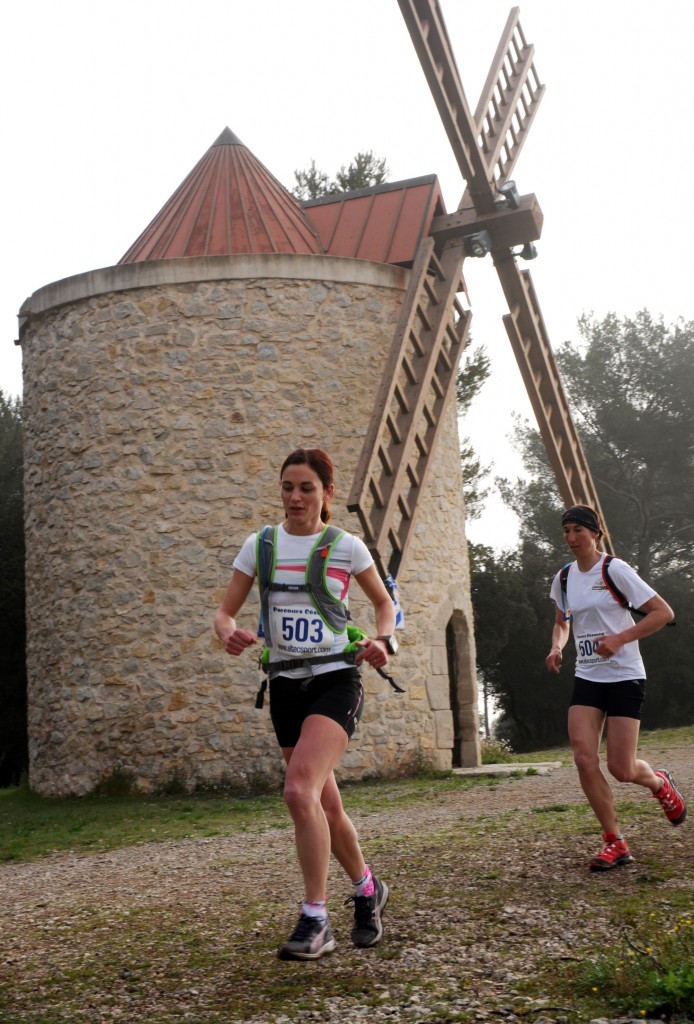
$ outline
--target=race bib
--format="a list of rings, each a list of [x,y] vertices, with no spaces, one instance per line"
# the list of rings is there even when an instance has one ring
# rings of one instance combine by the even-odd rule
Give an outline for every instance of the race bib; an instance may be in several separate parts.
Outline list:
[[[269,611],[271,616],[273,642],[278,652],[289,657],[301,658],[311,656],[332,654],[334,635],[315,611],[305,607],[293,607],[275,605],[271,603]]]
[[[594,652],[594,644],[597,639],[604,634],[600,633],[588,633],[576,637],[575,641],[576,651],[576,662],[577,666],[586,666],[604,663],[607,659]]]

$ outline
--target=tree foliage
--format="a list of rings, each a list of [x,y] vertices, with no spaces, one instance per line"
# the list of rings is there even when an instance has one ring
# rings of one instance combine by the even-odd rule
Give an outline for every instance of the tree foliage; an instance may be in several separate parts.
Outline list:
[[[675,609],[678,625],[647,639],[641,644],[648,675],[648,698],[644,707],[643,726],[652,728],[694,721],[694,669],[690,656],[694,617],[693,605],[694,531],[694,322],[667,326],[644,310],[635,317],[619,319],[613,313],[599,322],[585,315],[579,321],[579,343],[566,342],[557,352],[557,361],[616,553],[630,563]],[[562,539],[558,516],[563,506],[538,429],[518,421],[515,440],[526,470],[524,479],[498,481],[503,498],[521,520],[523,541],[517,553],[473,552],[473,597],[480,673],[496,697],[502,712],[501,731],[520,751],[565,741],[565,714],[574,661],[566,656],[559,682],[544,669],[554,611],[547,594],[554,574],[570,558]]]
[[[332,181],[327,173],[319,169],[313,158],[307,170],[294,170],[295,184],[292,194],[299,200],[309,200],[339,193],[348,192],[381,184],[387,181],[389,171],[386,160],[376,157],[372,151],[358,152],[347,168],[343,164]]]
[[[380,159],[375,156],[372,151],[357,153],[354,159],[347,168],[343,165],[335,176],[335,181],[341,191],[346,192],[375,186],[386,182],[390,172],[385,159]]]
[[[491,468],[483,464],[477,455],[469,437],[460,437],[461,460],[466,517],[470,520],[478,519],[482,513],[489,491],[485,483]],[[456,399],[459,418],[464,417],[473,402],[490,376],[490,360],[483,345],[473,349],[467,348],[461,362],[456,379]]]
[[[497,737],[507,739],[515,750],[523,751],[558,745],[566,741],[566,692],[545,669],[544,658],[547,653],[551,611],[547,596],[549,585],[544,583],[548,576],[547,555],[531,541],[525,541],[517,551],[508,550],[498,554],[483,546],[471,546],[471,584],[476,626],[477,665],[485,694],[494,697],[501,718],[495,730]]]
[[[306,170],[295,170],[294,175],[296,184],[291,193],[299,200],[308,200],[320,198],[339,190],[333,188],[328,175],[317,168],[314,158]]]
[[[617,553],[631,563],[646,580],[670,581],[675,575],[692,580],[694,558],[694,323],[680,323],[669,327],[643,310],[633,319],[619,319],[612,313],[599,323],[584,315],[579,321],[580,343],[566,342],[556,354],[582,442]],[[553,492],[557,509],[561,504],[537,430],[522,427],[516,432],[521,451],[534,483],[506,484],[504,493],[509,504],[551,547],[553,543],[546,505],[538,505],[538,497],[548,498]]]
[[[3,639],[0,645],[0,785],[4,786],[18,782],[27,765],[26,706],[24,559],[22,426],[22,407],[19,399],[7,399],[0,389],[0,619],[3,629]]]

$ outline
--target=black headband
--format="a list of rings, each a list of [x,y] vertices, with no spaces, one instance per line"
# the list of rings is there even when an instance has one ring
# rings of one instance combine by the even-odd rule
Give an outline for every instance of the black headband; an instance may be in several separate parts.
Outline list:
[[[578,506],[574,506],[565,511],[562,516],[562,525],[572,522],[583,526],[595,532],[600,533],[602,532],[596,516],[593,512]]]

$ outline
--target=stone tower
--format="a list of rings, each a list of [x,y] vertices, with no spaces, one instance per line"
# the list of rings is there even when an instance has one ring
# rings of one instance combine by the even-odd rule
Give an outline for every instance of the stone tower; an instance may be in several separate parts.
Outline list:
[[[33,789],[44,795],[86,794],[114,775],[125,775],[139,791],[153,791],[177,779],[189,788],[231,781],[241,784],[281,770],[267,711],[253,706],[260,676],[252,656],[231,662],[214,637],[212,619],[231,572],[232,559],[246,536],[264,522],[281,519],[277,472],[286,453],[300,445],[319,445],[332,454],[336,468],[335,522],[358,533],[358,524],[345,505],[400,308],[413,248],[442,202],[435,177],[397,183],[302,207],[227,128],[119,264],[44,286],[25,300],[19,315],[24,374],[30,778]],[[377,674],[366,671],[367,706],[361,727],[344,761],[343,774],[354,778],[395,771],[418,759],[440,768],[479,760],[473,631],[455,403],[447,410],[413,542],[398,579],[406,620],[396,674],[407,693],[396,696]],[[367,628],[374,624],[353,587],[353,616]],[[240,620],[255,629],[259,607],[255,593]]]

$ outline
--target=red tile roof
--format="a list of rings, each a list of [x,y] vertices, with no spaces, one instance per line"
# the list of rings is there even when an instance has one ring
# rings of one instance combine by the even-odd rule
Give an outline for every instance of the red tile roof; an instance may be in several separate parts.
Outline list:
[[[433,175],[303,202],[303,207],[319,235],[325,249],[330,255],[356,258],[388,263],[408,265],[412,263],[419,241],[428,234],[433,216],[446,212],[437,178]]]
[[[411,265],[420,239],[428,233],[433,216],[446,212],[436,176],[432,175],[299,203],[233,134],[227,127],[119,262],[123,264],[152,260],[217,255],[279,253],[323,254],[404,265]]]
[[[227,127],[120,261],[126,263],[160,259],[245,253],[322,253],[322,246],[299,204]]]

